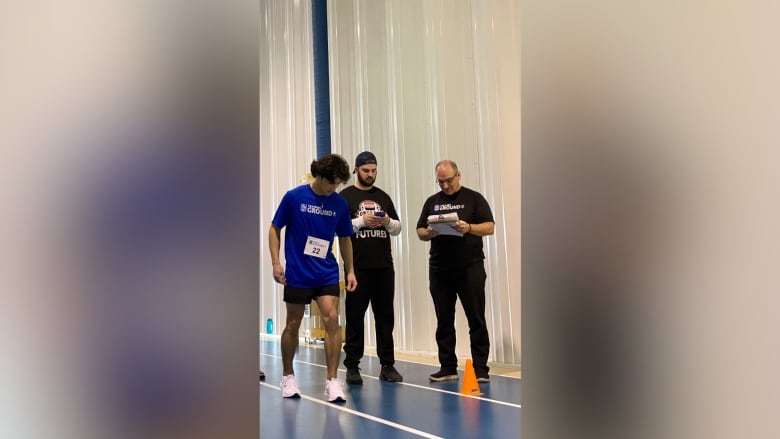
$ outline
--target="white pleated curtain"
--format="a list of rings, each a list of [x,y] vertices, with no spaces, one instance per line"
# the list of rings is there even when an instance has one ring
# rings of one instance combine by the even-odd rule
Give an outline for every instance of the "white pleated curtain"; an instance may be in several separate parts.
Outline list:
[[[379,163],[378,185],[392,196],[404,226],[401,236],[392,239],[396,273],[396,319],[395,342],[397,351],[436,356],[435,315],[428,290],[427,261],[429,245],[418,240],[414,228],[424,200],[439,189],[434,176],[434,163],[445,158],[456,160],[462,174],[461,183],[486,195],[496,218],[496,234],[485,239],[487,282],[487,318],[491,340],[491,362],[520,365],[520,123],[519,10],[511,0],[366,1],[354,0],[329,0],[328,9],[332,149],[352,163],[356,154],[366,149],[376,153]],[[261,283],[260,318],[284,322],[281,288],[273,283],[267,249],[267,228],[282,193],[299,182],[315,155],[310,1],[270,0],[262,3],[261,42],[261,189]],[[470,357],[467,324],[461,306],[457,307],[458,356]],[[375,344],[371,312],[367,313],[367,345]]]

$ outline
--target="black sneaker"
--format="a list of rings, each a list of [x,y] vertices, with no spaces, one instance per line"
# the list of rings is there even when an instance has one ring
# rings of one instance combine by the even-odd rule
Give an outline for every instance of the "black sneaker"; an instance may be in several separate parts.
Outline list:
[[[346,382],[349,384],[359,384],[357,385],[364,383],[362,378],[358,367],[353,368],[347,368],[346,377]]]
[[[487,371],[483,369],[475,369],[475,373],[477,380],[477,382],[485,383],[490,382],[490,377],[488,371]]]
[[[403,381],[403,379],[399,372],[395,369],[393,365],[386,365],[382,367],[379,377],[380,380],[392,382],[399,382]]]
[[[456,369],[440,369],[439,371],[429,376],[430,381],[439,382],[457,380],[459,379]]]
[[[258,374],[259,376],[259,380],[262,381],[266,379],[266,377],[265,373],[261,370],[260,369]]]

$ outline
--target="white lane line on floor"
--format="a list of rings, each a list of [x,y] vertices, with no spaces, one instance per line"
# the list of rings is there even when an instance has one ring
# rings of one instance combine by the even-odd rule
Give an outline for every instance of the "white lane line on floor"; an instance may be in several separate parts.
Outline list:
[[[426,362],[407,359],[400,358],[396,357],[396,361],[401,361],[407,363],[427,366],[436,367],[438,366],[438,363]],[[520,380],[522,377],[504,374],[497,374],[503,378],[514,380]],[[368,353],[368,352],[364,354],[365,357],[369,357],[378,358],[374,353]],[[324,349],[320,347],[310,346],[308,345],[303,347],[315,349]],[[507,368],[500,365],[496,365],[495,368],[500,369],[505,369]],[[261,352],[261,355],[274,356],[274,355]],[[458,370],[464,370],[463,367],[459,367]],[[511,373],[517,373],[515,372],[508,372]],[[398,355],[398,352],[395,353]]]
[[[300,395],[302,399],[305,399],[327,407],[336,409],[380,423],[414,434],[421,437],[432,439],[443,439],[443,437],[434,435],[409,427],[367,414],[345,407],[336,403],[328,402],[324,400],[305,395]],[[281,388],[261,381],[261,385],[274,389],[281,392]]]
[[[433,368],[438,367],[438,363],[430,363],[419,361],[412,360],[408,359],[399,358],[396,356],[395,360],[413,364],[428,366]],[[518,377],[509,375],[498,374],[503,378],[518,380],[522,377]],[[370,353],[366,353],[363,357],[369,356],[375,358],[379,358],[375,355]],[[464,371],[464,367],[458,367],[458,370]],[[494,366],[497,368],[501,368],[501,366]],[[489,367],[492,364],[488,363]],[[398,354],[396,351],[396,355]]]
[[[469,398],[476,399],[488,402],[517,408],[521,408],[521,405],[493,399],[477,396],[469,395],[428,386],[424,386],[405,382],[395,383],[396,384],[427,390],[459,396]],[[312,363],[300,360],[294,359],[295,362],[322,368],[327,368],[324,365]],[[374,377],[369,375],[361,374],[362,377],[372,379],[379,381],[378,377]],[[270,354],[261,354],[271,357],[276,358],[281,360],[281,357]],[[346,369],[339,368],[338,371],[346,373]]]

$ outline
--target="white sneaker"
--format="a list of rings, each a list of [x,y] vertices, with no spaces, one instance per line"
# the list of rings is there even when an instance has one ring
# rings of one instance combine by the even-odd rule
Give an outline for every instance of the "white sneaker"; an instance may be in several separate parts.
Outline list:
[[[335,377],[326,381],[325,394],[329,402],[345,402],[346,398],[345,394],[343,390],[343,383]]]
[[[291,375],[283,376],[281,383],[282,396],[285,398],[289,398],[300,397],[300,393],[294,374],[289,374]]]

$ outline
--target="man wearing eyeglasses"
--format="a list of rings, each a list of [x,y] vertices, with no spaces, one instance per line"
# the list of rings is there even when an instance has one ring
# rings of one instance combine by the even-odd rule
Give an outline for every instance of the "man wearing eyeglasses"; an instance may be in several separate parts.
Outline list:
[[[436,337],[440,366],[440,370],[430,375],[429,380],[437,382],[458,379],[457,368],[455,318],[455,304],[459,297],[468,321],[472,359],[478,382],[490,382],[488,362],[490,344],[485,317],[485,288],[486,274],[484,266],[483,237],[494,234],[494,219],[488,202],[481,194],[460,184],[460,174],[455,161],[441,160],[435,167],[436,180],[442,190],[426,199],[416,226],[418,237],[423,241],[431,241],[429,257],[429,288],[434,304],[437,320]],[[441,234],[429,225],[428,218],[433,215],[437,216],[457,213],[458,220],[450,225],[458,234]]]

